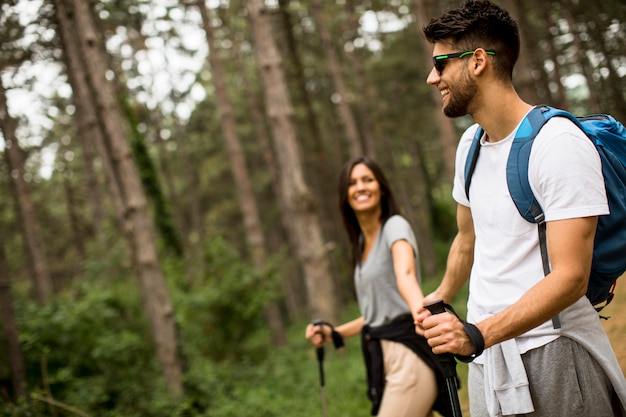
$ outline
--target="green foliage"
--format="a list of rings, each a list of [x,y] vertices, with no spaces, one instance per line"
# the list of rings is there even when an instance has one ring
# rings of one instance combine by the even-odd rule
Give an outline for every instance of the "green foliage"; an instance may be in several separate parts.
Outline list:
[[[232,361],[213,362],[204,358],[195,361],[186,376],[186,383],[194,388],[187,394],[194,397],[195,416],[227,417],[234,416],[277,416],[304,417],[320,413],[320,394],[318,366],[314,348],[303,337],[304,323],[298,323],[290,328],[287,346],[277,348],[265,345],[262,357]],[[346,348],[337,351],[327,346],[324,364],[328,410],[335,416],[351,416],[365,414],[369,406],[365,393],[365,373],[358,340],[349,340]]]
[[[87,412],[91,410],[102,410],[101,415],[142,415],[152,400],[152,395],[158,396],[162,389],[159,384],[159,369],[155,362],[153,349],[136,289],[126,283],[109,283],[105,286],[84,282],[71,292],[61,294],[45,306],[26,303],[18,307],[20,336],[31,393],[45,396],[48,390],[55,400],[76,406]]]
[[[28,403],[4,404],[0,416],[49,416],[53,408],[59,416],[76,415],[59,407],[52,407],[43,400],[48,398],[89,415],[136,417],[215,416],[251,415],[253,409],[255,416],[309,416],[312,408],[319,407],[318,371],[314,348],[301,336],[305,323],[298,323],[290,328],[287,345],[276,349],[269,344],[262,314],[262,306],[275,295],[275,279],[256,272],[240,260],[223,239],[215,238],[206,246],[206,255],[212,266],[203,281],[191,282],[180,271],[180,262],[176,260],[166,262],[168,272],[172,275],[182,347],[186,360],[185,388],[186,396],[178,401],[169,400],[161,383],[161,374],[155,361],[136,283],[126,280],[100,283],[84,281],[71,293],[63,293],[45,307],[26,302],[18,308],[20,334],[32,396]],[[353,415],[367,407],[364,391],[364,372],[357,340],[342,351],[327,351],[326,363],[328,402],[335,415]],[[357,314],[353,305],[348,313]]]
[[[451,240],[456,234],[457,230],[456,215],[456,205],[451,204],[452,200],[451,195],[451,186],[441,186],[434,190],[432,194],[432,202],[433,206],[432,215],[432,220],[433,230],[437,230],[437,236],[439,241],[443,241],[444,245],[449,247]]]
[[[246,263],[236,251],[221,237],[214,237],[205,246],[205,260],[208,270],[202,278],[196,281],[184,280],[179,284],[180,290],[174,294],[178,321],[181,329],[185,354],[190,357],[200,355],[217,360],[235,360],[250,356],[255,357],[259,355],[259,350],[268,343],[263,314],[263,307],[277,295],[277,277],[270,271],[258,271]]]
[[[156,363],[137,283],[129,278],[104,280],[96,267],[90,269],[98,278],[75,285],[73,291],[61,294],[45,307],[26,302],[18,306],[20,336],[29,378],[28,385],[33,396],[28,403],[2,404],[0,417],[52,416],[53,408],[58,416],[75,416],[72,412],[46,404],[49,389],[53,400],[92,416],[115,417],[183,417],[278,416],[303,417],[318,413],[320,405],[319,366],[314,347],[302,337],[306,322],[299,321],[288,327],[288,343],[281,347],[271,347],[262,313],[264,304],[276,296],[276,279],[271,272],[256,271],[244,262],[233,248],[223,238],[215,237],[205,247],[205,255],[209,268],[201,280],[183,274],[184,263],[177,258],[168,259],[164,262],[175,302],[182,350],[186,364],[184,379],[186,395],[175,402],[165,394],[160,371]],[[365,373],[358,338],[347,340],[346,347],[338,351],[327,345],[323,363],[328,411],[334,416],[366,415],[370,407],[365,395]],[[345,307],[343,321],[358,316],[357,305],[350,303]],[[453,302],[459,313],[464,314],[463,295]],[[435,283],[425,283],[425,292],[430,291]],[[463,366],[458,370],[465,381]]]
[[[236,251],[218,236],[206,244],[205,255],[209,268],[202,278],[195,281],[181,272],[184,265],[178,258],[166,259],[166,272],[170,278],[180,332],[181,349],[187,364],[186,384],[189,394],[184,400],[175,403],[168,399],[162,383],[162,376],[156,360],[137,284],[134,279],[111,280],[101,275],[102,271],[96,263],[85,269],[95,277],[94,281],[85,280],[44,306],[28,302],[18,306],[18,324],[30,390],[37,398],[52,398],[60,403],[75,407],[86,413],[102,416],[158,416],[193,415],[190,410],[206,410],[216,401],[223,401],[222,397],[214,397],[212,387],[221,383],[226,391],[232,392],[237,381],[258,379],[259,375],[250,375],[251,371],[262,372],[257,367],[268,355],[268,336],[262,313],[264,305],[276,295],[276,278],[270,267],[267,271],[256,271],[244,262]],[[32,400],[29,405],[14,405],[6,415],[28,415],[27,409],[44,416],[48,407],[43,400]],[[2,379],[0,384],[8,384],[9,380]]]

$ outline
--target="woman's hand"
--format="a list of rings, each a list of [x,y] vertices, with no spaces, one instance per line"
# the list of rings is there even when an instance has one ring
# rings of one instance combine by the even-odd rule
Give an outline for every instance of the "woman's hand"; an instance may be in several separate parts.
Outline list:
[[[414,321],[416,333],[419,335],[424,336],[425,329],[422,323],[425,319],[431,315],[430,311],[423,307],[434,301],[444,299],[440,294],[435,291],[423,298],[423,302],[422,305],[414,315]]]
[[[331,328],[326,325],[316,325],[311,323],[307,325],[305,333],[305,337],[311,341],[316,347],[322,347],[325,343],[331,339]]]

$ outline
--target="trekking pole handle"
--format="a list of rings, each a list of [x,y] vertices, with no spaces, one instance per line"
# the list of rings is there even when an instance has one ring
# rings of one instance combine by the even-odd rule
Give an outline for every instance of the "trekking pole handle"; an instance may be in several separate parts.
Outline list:
[[[448,392],[448,399],[451,407],[452,417],[462,417],[460,402],[457,391],[459,388],[459,383],[456,371],[456,362],[453,354],[447,353],[438,355],[442,366],[446,384],[446,388]],[[438,314],[445,313],[446,309],[444,301],[440,299],[424,305],[424,307],[434,315]]]
[[[434,315],[443,313],[447,311],[447,309],[459,319],[463,326],[465,331],[472,343],[475,349],[474,353],[468,356],[466,356],[455,354],[454,357],[459,360],[465,363],[471,362],[483,353],[485,346],[484,338],[477,326],[462,319],[450,305],[445,304],[443,300],[436,300],[424,306],[427,309]]]
[[[432,302],[423,306],[425,308],[430,311],[432,315],[444,313],[446,311],[444,301],[441,299]]]
[[[344,341],[342,336],[335,329],[333,325],[325,321],[319,319],[315,319],[310,323],[321,328],[325,325],[331,329],[331,339],[336,350],[344,346]]]
[[[444,353],[438,355],[444,370],[444,376],[449,377],[456,376],[456,362],[453,354],[449,353]],[[436,300],[423,306],[428,310],[434,315],[444,313],[446,312],[444,300]]]

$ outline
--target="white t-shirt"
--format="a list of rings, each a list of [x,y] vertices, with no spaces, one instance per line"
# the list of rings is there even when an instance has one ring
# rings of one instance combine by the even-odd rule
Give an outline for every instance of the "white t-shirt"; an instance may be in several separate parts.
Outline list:
[[[468,321],[476,323],[503,310],[514,303],[544,276],[538,238],[537,225],[522,218],[509,194],[506,177],[507,160],[517,128],[503,140],[493,143],[481,141],[480,155],[472,178],[469,202],[466,196],[464,171],[468,151],[478,125],[473,125],[462,135],[457,151],[453,198],[460,204],[470,207],[476,236],[474,259],[470,280],[470,292],[468,302]],[[533,192],[543,210],[547,221],[609,214],[608,205],[599,156],[590,140],[570,120],[556,117],[549,120],[536,137],[531,151],[529,163],[529,181]],[[553,323],[549,321],[517,338],[520,353],[549,342],[558,336],[545,332]]]

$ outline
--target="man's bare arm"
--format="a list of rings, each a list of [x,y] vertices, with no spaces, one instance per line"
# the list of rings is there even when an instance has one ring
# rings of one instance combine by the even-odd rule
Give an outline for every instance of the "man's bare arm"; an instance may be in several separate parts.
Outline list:
[[[475,237],[473,221],[470,208],[459,204],[457,207],[457,218],[458,232],[450,248],[447,261],[445,273],[441,283],[435,292],[425,298],[425,303],[438,299],[442,299],[446,302],[450,302],[452,298],[469,279],[474,257],[474,249]]]

